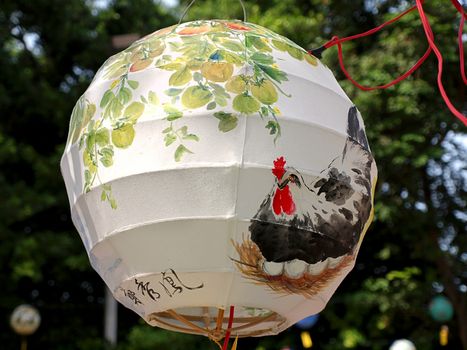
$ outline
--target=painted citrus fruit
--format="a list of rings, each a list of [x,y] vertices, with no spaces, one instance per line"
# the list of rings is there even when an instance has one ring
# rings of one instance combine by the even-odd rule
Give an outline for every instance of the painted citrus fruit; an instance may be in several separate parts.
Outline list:
[[[186,89],[181,97],[181,101],[184,106],[188,108],[193,109],[201,107],[207,104],[211,100],[212,96],[211,92],[199,86],[193,86]]]
[[[211,81],[218,82],[224,82],[228,80],[232,76],[233,72],[233,64],[225,62],[205,62],[201,67],[201,74],[207,79]]]
[[[260,108],[260,104],[258,100],[254,97],[250,95],[242,94],[240,94],[235,97],[233,101],[233,108],[239,112],[247,114],[251,114],[257,112]]]
[[[184,28],[177,33],[180,35],[190,35],[201,34],[206,32],[210,30],[211,27],[207,25],[201,25],[203,26],[192,27],[188,27]]]
[[[225,87],[227,91],[239,94],[245,92],[246,88],[246,84],[245,80],[242,76],[238,75],[233,77],[226,83]]]
[[[135,136],[135,131],[132,124],[125,124],[125,125],[119,128],[115,129],[113,129],[111,134],[112,140],[112,142],[116,147],[121,148],[125,148],[129,147],[132,143]]]
[[[260,85],[256,85],[252,86],[251,91],[254,97],[256,97],[261,103],[269,105],[275,103],[278,99],[278,94],[276,89],[272,82],[268,80],[264,80]]]

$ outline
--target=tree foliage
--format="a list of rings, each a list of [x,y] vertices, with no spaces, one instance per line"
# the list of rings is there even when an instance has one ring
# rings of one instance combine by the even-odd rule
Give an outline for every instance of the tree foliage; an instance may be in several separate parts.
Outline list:
[[[149,0],[127,1],[52,0],[18,1],[4,0],[0,4],[0,260],[0,308],[1,322],[5,325],[14,306],[21,303],[35,304],[42,313],[43,325],[30,340],[31,348],[76,349],[104,349],[106,345],[102,338],[102,324],[104,287],[96,273],[92,271],[83,247],[71,223],[66,195],[58,166],[66,138],[72,107],[104,60],[113,53],[111,37],[118,34],[137,33],[143,35],[175,23],[187,1],[175,8],[165,8],[162,4]],[[321,349],[387,349],[392,341],[399,338],[409,338],[421,349],[438,349],[438,325],[428,316],[427,307],[432,297],[444,293],[455,306],[455,315],[450,323],[450,349],[467,348],[467,258],[466,225],[467,155],[464,131],[444,105],[436,89],[436,61],[432,56],[414,76],[388,90],[361,92],[346,81],[338,68],[336,48],[329,48],[322,59],[335,73],[345,90],[363,113],[371,146],[379,168],[375,221],[367,234],[354,270],[340,287],[311,332],[315,344]],[[388,0],[384,1],[259,0],[247,2],[248,19],[286,36],[306,48],[318,47],[333,35],[347,36],[373,28],[407,7],[407,1]],[[345,61],[355,78],[363,84],[376,85],[385,83],[402,73],[422,55],[428,45],[415,12],[374,36],[345,44]],[[445,60],[444,80],[448,93],[458,107],[465,103],[465,88],[459,76],[456,37],[459,16],[443,0],[429,0],[425,6]],[[152,329],[127,310],[119,308],[119,349],[215,349],[216,345],[203,338]],[[197,1],[184,19],[242,17],[241,7],[236,1]],[[293,328],[275,337],[241,340],[239,348],[273,350],[289,344],[300,350],[298,331]],[[1,331],[0,342],[5,348],[15,348],[19,342],[13,332]]]

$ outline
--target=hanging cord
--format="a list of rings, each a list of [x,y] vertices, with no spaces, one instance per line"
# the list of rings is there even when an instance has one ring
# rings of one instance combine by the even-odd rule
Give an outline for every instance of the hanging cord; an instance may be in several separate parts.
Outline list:
[[[384,89],[394,85],[405,79],[409,76],[423,64],[433,50],[438,58],[438,87],[445,103],[453,114],[467,126],[467,118],[454,107],[448,98],[441,81],[442,69],[442,57],[434,41],[434,36],[428,21],[422,7],[423,0],[416,0],[416,5],[408,9],[392,19],[384,23],[377,27],[362,33],[343,38],[335,36],[319,48],[310,50],[309,53],[320,58],[323,51],[330,47],[337,45],[339,62],[340,67],[346,77],[358,88],[364,91],[369,91],[379,89]],[[371,35],[379,31],[386,26],[395,22],[407,14],[415,10],[417,9],[419,13],[429,45],[426,52],[416,63],[416,64],[401,76],[386,84],[372,87],[367,87],[360,84],[352,78],[345,67],[343,58],[342,43],[348,41]],[[461,72],[464,82],[466,82],[464,70],[464,59],[462,41],[462,32],[464,20],[466,15],[459,3],[455,0],[450,0],[461,14],[461,24],[458,35],[460,54],[461,67]]]
[[[458,32],[458,43],[459,53],[460,69],[462,78],[465,85],[467,85],[467,79],[465,71],[464,54],[463,43],[463,39],[462,41],[463,34],[464,22],[467,15],[463,10],[462,6],[456,1],[453,3],[457,10],[461,15],[461,17]]]
[[[234,306],[230,306],[230,312],[229,316],[228,327],[227,327],[224,341],[223,345],[222,350],[227,350],[228,344],[230,338],[232,326],[234,315]]]
[[[183,19],[186,15],[188,11],[194,3],[197,0],[192,0],[186,7],[182,13],[179,20],[178,25],[180,25]],[[243,12],[243,22],[246,22],[247,20],[247,14],[245,6],[242,0],[238,0],[242,8]]]
[[[437,78],[438,88],[442,96],[445,103],[453,114],[467,127],[467,117],[465,116],[453,106],[444,89],[442,82],[443,60],[442,55],[434,41],[432,30],[427,17],[423,9],[422,2],[421,0],[416,0],[416,2],[425,33],[430,46],[434,52],[437,58],[438,62],[438,73]],[[456,0],[451,0],[453,3],[458,1]],[[461,12],[462,18],[463,16],[463,12]]]
[[[342,43],[371,35],[379,31],[388,25],[394,23],[407,14],[417,9],[417,6],[413,6],[390,20],[372,29],[362,33],[343,38],[335,36],[321,47],[316,50],[319,50],[319,56],[326,49],[335,45],[338,47],[338,55],[340,67],[347,79],[351,81],[356,87],[364,91],[370,91],[380,89],[384,89],[394,85],[405,79],[421,66],[428,57],[433,49],[429,46],[423,56],[417,61],[415,65],[402,75],[394,80],[386,84],[372,87],[363,86],[352,78],[345,67],[343,58]],[[311,50],[310,53],[314,55],[315,50]]]

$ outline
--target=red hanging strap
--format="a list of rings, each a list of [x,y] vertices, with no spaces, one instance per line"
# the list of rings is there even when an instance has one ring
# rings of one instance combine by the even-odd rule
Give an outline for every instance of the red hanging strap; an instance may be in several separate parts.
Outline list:
[[[445,103],[453,114],[467,127],[467,117],[463,115],[460,111],[455,108],[448,97],[444,89],[442,81],[443,60],[442,55],[435,43],[433,38],[433,34],[427,17],[423,9],[422,2],[421,0],[416,0],[416,2],[425,33],[430,46],[434,52],[437,58],[438,62],[438,70],[437,81],[439,90],[443,99]],[[463,13],[461,13],[463,18]]]
[[[232,326],[234,315],[234,306],[230,306],[230,310],[228,324],[224,341],[223,345],[222,350],[227,350],[228,344],[230,338]]]
[[[323,45],[324,48],[328,48],[337,44],[338,50],[338,55],[340,67],[347,79],[351,81],[356,87],[364,91],[370,91],[380,89],[384,89],[394,85],[405,79],[421,66],[431,53],[432,50],[429,46],[422,57],[415,63],[415,65],[402,75],[394,80],[386,84],[372,87],[364,86],[360,84],[349,75],[344,63],[343,52],[341,43],[353,40],[371,35],[379,31],[388,25],[394,23],[407,14],[417,9],[417,6],[413,6],[390,20],[372,29],[362,33],[343,38],[339,38],[335,36],[329,41]]]
[[[466,84],[467,86],[467,79],[465,71],[464,55],[463,42],[462,38],[463,36],[464,21],[467,16],[460,4],[455,0],[451,0],[458,11],[461,15],[461,17],[458,32],[458,42],[459,54],[460,68],[461,74],[464,84]]]
[[[423,0],[416,0],[416,5],[403,12],[397,16],[375,28],[362,33],[343,38],[339,38],[335,36],[321,47],[315,50],[310,50],[310,54],[320,55],[322,51],[332,46],[337,45],[339,62],[341,68],[345,76],[358,88],[364,91],[369,91],[379,89],[384,89],[394,85],[405,79],[421,66],[433,50],[438,60],[438,76],[437,80],[439,90],[446,104],[452,113],[465,125],[467,125],[467,118],[452,105],[444,89],[442,82],[442,56],[434,41],[434,36],[429,23],[422,6]],[[401,76],[386,84],[372,87],[367,87],[360,84],[352,78],[346,69],[344,63],[342,48],[342,43],[348,41],[371,35],[388,25],[395,22],[407,14],[416,9],[418,10],[429,45],[424,55],[416,62],[417,63]],[[462,38],[464,21],[467,16],[462,7],[456,0],[450,0],[461,15],[461,20],[458,35],[459,53],[461,68],[461,73],[463,81],[467,84],[467,80],[465,75],[463,45]]]

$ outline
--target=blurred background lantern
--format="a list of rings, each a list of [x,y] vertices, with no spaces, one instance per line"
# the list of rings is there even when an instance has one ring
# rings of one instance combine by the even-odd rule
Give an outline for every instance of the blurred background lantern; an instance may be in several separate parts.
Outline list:
[[[319,318],[319,314],[315,314],[317,315],[312,315],[305,318],[299,321],[294,325],[297,327],[303,330],[307,330],[313,327],[317,322]]]
[[[429,312],[434,321],[441,322],[447,322],[451,320],[453,316],[454,310],[452,305],[448,298],[442,295],[438,295],[432,299],[429,305]]]
[[[429,311],[430,315],[434,321],[443,323],[451,320],[454,313],[454,309],[449,299],[443,295],[439,295],[434,297],[431,301],[429,305]],[[449,327],[446,325],[441,325],[439,333],[439,342],[441,346],[445,346],[448,344],[449,334]]]
[[[416,348],[414,344],[410,340],[404,339],[400,339],[395,341],[394,341],[390,347],[389,350],[416,350]]]
[[[41,321],[41,317],[39,311],[34,307],[30,305],[26,304],[22,304],[15,308],[12,313],[10,317],[10,325],[14,331],[16,333],[21,336],[21,350],[27,350],[27,340],[26,336],[34,334],[40,325]]]
[[[303,348],[308,349],[306,348],[311,348],[313,344],[311,336],[308,330],[314,326],[317,322],[319,318],[319,314],[315,314],[317,315],[312,315],[305,318],[299,321],[295,324],[295,326],[303,331],[300,334],[300,336]]]
[[[162,29],[141,39],[106,61],[72,112],[69,137],[61,163],[74,223],[80,234],[93,266],[104,280],[117,300],[143,317],[149,324],[182,332],[207,335],[216,341],[228,332],[240,336],[274,335],[309,315],[320,312],[343,279],[353,266],[364,235],[372,219],[376,166],[368,145],[360,113],[340,87],[329,69],[316,58],[288,39],[255,24],[238,21],[200,20]]]

